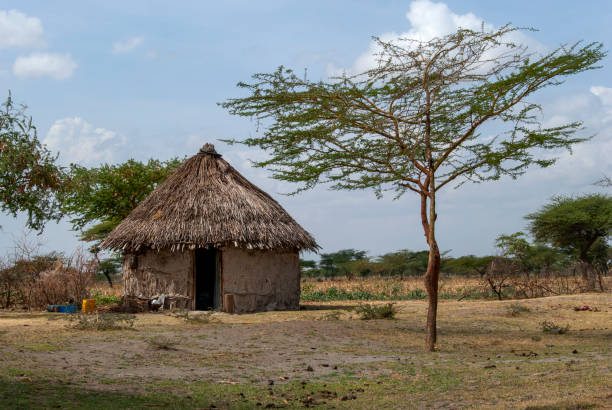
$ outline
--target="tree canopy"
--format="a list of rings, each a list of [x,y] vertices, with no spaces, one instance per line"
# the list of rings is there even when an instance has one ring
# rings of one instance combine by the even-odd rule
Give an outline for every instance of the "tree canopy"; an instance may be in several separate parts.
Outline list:
[[[2,105],[0,111],[0,209],[14,216],[19,212],[25,212],[27,216],[27,226],[35,230],[42,231],[47,220],[58,220],[61,216],[58,210],[55,193],[61,187],[62,169],[56,164],[57,156],[53,154],[38,140],[36,130],[31,118],[25,114],[26,107],[15,105],[10,92],[7,100]]]
[[[551,202],[543,206],[540,210],[526,216],[529,221],[529,229],[537,242],[549,244],[582,261],[592,263],[602,257],[607,258],[608,239],[612,228],[612,197],[599,194],[589,194],[575,197],[559,196],[552,198]]]
[[[321,254],[319,263],[311,260],[300,260],[300,265],[305,275],[310,276],[344,276],[351,277],[356,275],[363,276],[373,275],[388,276],[421,276],[426,272],[429,252],[425,250],[420,251],[402,250],[387,253],[374,257],[369,257],[366,252],[352,249],[345,249],[333,253]],[[486,256],[480,257],[472,255],[467,255],[455,258],[446,256],[442,256],[442,272],[451,275],[461,275],[470,276],[476,274],[482,275],[485,269],[494,257]]]
[[[536,273],[544,268],[562,268],[568,263],[568,256],[564,254],[559,250],[542,243],[530,243],[523,232],[518,232],[508,235],[503,234],[497,237],[496,246],[501,252],[504,257],[511,258],[518,262],[522,271],[528,273]]]
[[[515,28],[505,27],[494,32],[461,29],[450,35],[427,42],[406,39],[396,42],[377,41],[381,50],[376,68],[351,76],[345,76],[326,81],[310,81],[281,66],[273,73],[254,74],[252,83],[238,83],[251,95],[226,101],[222,105],[234,114],[272,121],[261,134],[237,142],[266,149],[271,155],[268,159],[255,162],[258,166],[271,168],[274,178],[300,183],[300,189],[307,189],[323,182],[331,182],[334,189],[374,188],[379,194],[385,187],[402,193],[408,190],[428,194],[430,187],[425,182],[433,170],[436,174],[435,192],[460,177],[476,180],[497,179],[504,174],[519,176],[531,163],[549,167],[555,159],[539,159],[534,148],[566,148],[585,139],[571,137],[581,124],[576,122],[544,129],[538,120],[540,105],[524,100],[528,96],[548,86],[561,84],[563,77],[591,69],[605,54],[598,43],[559,48],[539,58],[506,38]],[[483,135],[478,130],[487,121],[496,121],[508,127],[495,136]]]
[[[152,159],[145,163],[131,159],[121,164],[104,164],[99,167],[86,168],[73,163],[68,171],[60,197],[61,211],[64,215],[71,217],[71,222],[74,230],[81,231],[81,239],[90,242],[94,242],[94,247],[132,211],[138,204],[143,199],[181,165],[182,160],[174,158],[167,161],[163,161]]]
[[[221,104],[232,114],[255,118],[262,126],[255,135],[236,142],[267,150],[269,157],[254,164],[270,169],[274,178],[298,183],[296,192],[327,182],[335,189],[374,189],[379,196],[386,190],[395,191],[397,197],[410,190],[420,195],[420,216],[429,251],[425,282],[429,297],[426,346],[433,351],[436,339],[437,296],[440,267],[440,251],[435,237],[436,193],[447,185],[457,182],[495,180],[504,175],[515,177],[524,173],[530,165],[551,166],[556,160],[541,153],[548,149],[568,148],[585,139],[574,135],[581,125],[578,121],[547,128],[541,125],[540,106],[527,98],[547,87],[560,85],[566,77],[593,69],[605,55],[602,44],[594,43],[562,46],[542,55],[533,54],[525,47],[510,40],[516,29],[508,25],[496,30],[476,30],[460,29],[453,33],[426,41],[405,38],[392,41],[376,40],[378,51],[376,67],[353,75],[345,75],[327,80],[313,81],[281,66],[275,72],[254,74],[250,83],[241,82],[237,85],[247,93],[246,97],[229,99]],[[484,133],[484,124],[491,125]]]

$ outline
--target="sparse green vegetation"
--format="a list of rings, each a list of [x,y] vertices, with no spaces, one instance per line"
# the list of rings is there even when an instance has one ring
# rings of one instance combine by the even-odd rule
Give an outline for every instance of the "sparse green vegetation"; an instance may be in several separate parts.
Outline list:
[[[359,307],[358,302],[323,302],[306,310],[238,315],[218,315],[214,326],[195,326],[166,314],[138,314],[133,327],[106,332],[80,332],[65,326],[59,314],[0,312],[0,329],[5,329],[0,347],[0,408],[184,408],[296,408],[307,407],[349,409],[378,407],[387,408],[411,402],[442,408],[456,405],[489,408],[597,408],[605,406],[608,386],[607,368],[611,365],[608,331],[612,306],[606,294],[587,294],[521,301],[520,305],[532,313],[513,316],[507,314],[508,304],[495,301],[441,301],[441,319],[448,334],[436,353],[423,353],[420,338],[425,302],[418,300],[394,302],[396,320],[361,320],[352,308]],[[542,332],[540,321],[568,324],[573,330],[561,337]],[[598,306],[598,311],[574,311],[576,305]],[[388,304],[373,304],[366,310],[387,309]],[[80,365],[66,367],[66,361]]]
[[[389,303],[381,305],[361,304],[355,308],[356,313],[361,314],[361,319],[365,320],[380,319],[394,319],[397,312],[397,309],[393,303]]]
[[[99,290],[98,290],[93,293],[92,298],[95,300],[96,306],[103,306],[118,303],[122,302],[121,301],[121,296],[107,294]]]
[[[518,303],[513,303],[508,306],[508,313],[512,316],[518,316],[524,313],[530,312],[530,309],[526,306],[522,305]]]
[[[563,326],[559,325],[552,321],[544,321],[540,323],[541,328],[544,333],[557,334],[564,334],[568,332],[569,332],[570,326],[568,323],[566,326]]]

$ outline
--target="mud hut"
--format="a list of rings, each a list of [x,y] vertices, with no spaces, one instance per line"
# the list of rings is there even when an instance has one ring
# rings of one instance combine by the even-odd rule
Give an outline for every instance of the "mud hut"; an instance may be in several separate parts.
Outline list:
[[[299,250],[316,250],[318,246],[312,236],[306,231],[270,196],[251,183],[217,153],[212,144],[205,144],[198,154],[190,158],[138,205],[108,236],[102,243],[102,247],[123,252],[124,296],[148,301],[165,294],[166,306],[198,310],[221,309],[230,312],[249,312],[269,310],[297,309],[299,305],[300,285]]]

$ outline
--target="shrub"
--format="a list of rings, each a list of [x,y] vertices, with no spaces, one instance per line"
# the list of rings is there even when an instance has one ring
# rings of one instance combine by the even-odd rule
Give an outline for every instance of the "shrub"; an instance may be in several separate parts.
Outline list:
[[[414,289],[416,290],[411,290],[408,295],[410,299],[423,299],[427,298],[427,294],[421,289]]]
[[[391,295],[395,297],[396,297],[400,294],[402,290],[402,286],[398,284],[394,284],[391,289]]]
[[[563,327],[551,321],[544,321],[540,323],[541,328],[544,333],[557,334],[564,334],[568,332],[569,332],[570,327],[568,323],[565,327]]]
[[[117,304],[121,302],[121,298],[120,296],[108,295],[99,290],[97,290],[93,293],[92,298],[95,300],[96,306],[103,306],[113,304]]]
[[[397,313],[397,309],[394,305],[394,303],[387,303],[389,304],[379,305],[361,304],[354,310],[361,315],[361,319],[365,320],[378,319],[393,319]]]
[[[100,331],[126,329],[134,328],[133,327],[136,316],[131,314],[101,313],[94,314],[96,315],[80,314],[69,315],[67,319],[72,323],[71,327],[80,330],[95,330]]]
[[[21,306],[31,309],[41,309],[50,304],[78,303],[82,300],[89,297],[90,289],[93,284],[98,263],[88,255],[81,251],[77,251],[70,257],[55,253],[44,255],[39,255],[37,247],[29,245],[24,239],[24,244],[17,244],[13,255],[0,262],[0,304],[5,308],[16,306]]]
[[[530,312],[530,309],[527,307],[518,303],[513,303],[508,306],[508,312],[511,316],[515,317],[520,315],[521,313],[525,313]]]
[[[331,311],[333,312],[329,312],[323,315],[319,320],[328,321],[335,321],[340,320],[341,314],[341,312],[339,311]]]

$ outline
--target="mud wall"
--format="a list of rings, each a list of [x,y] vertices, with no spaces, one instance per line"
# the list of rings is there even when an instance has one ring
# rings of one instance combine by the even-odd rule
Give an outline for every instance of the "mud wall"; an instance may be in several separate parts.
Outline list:
[[[123,263],[124,295],[146,299],[151,299],[163,294],[168,297],[165,307],[192,308],[193,300],[193,278],[192,257],[193,251],[176,252],[172,253],[168,250],[156,251],[148,250],[138,255],[126,254]]]
[[[222,291],[225,295],[229,293],[234,295],[234,311],[238,313],[273,310],[299,309],[300,286],[299,253],[293,250],[281,251],[272,251],[250,250],[235,248],[222,248],[221,253],[222,279]]]

